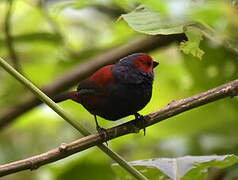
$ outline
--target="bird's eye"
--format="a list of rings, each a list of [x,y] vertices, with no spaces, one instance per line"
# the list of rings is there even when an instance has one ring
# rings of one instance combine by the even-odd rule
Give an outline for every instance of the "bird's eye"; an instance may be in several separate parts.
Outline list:
[[[151,66],[151,61],[147,61],[148,68],[149,67]]]

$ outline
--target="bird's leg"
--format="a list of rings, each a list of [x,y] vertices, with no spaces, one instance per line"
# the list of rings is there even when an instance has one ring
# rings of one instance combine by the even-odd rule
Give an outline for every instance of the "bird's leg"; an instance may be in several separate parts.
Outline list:
[[[99,126],[98,122],[97,121],[97,117],[95,114],[94,117],[96,124],[96,128],[98,132],[103,139],[103,141],[105,141],[108,146],[108,144],[106,140],[107,138],[106,129],[103,128]]]
[[[135,114],[134,112],[135,119],[138,120],[142,120],[144,124],[146,122],[145,117],[137,112]],[[146,133],[146,130],[147,129],[143,128],[144,132],[144,137]]]

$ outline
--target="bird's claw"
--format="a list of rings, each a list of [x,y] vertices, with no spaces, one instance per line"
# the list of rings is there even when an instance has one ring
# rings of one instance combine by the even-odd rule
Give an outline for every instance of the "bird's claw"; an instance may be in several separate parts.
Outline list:
[[[107,138],[107,134],[106,129],[103,128],[99,126],[96,127],[99,134],[102,138],[103,139],[103,143],[104,141],[108,147]]]
[[[133,114],[135,115],[135,119],[138,120],[142,121],[143,124],[147,123],[146,122],[146,120],[144,116],[138,113]],[[143,130],[144,132],[144,137],[146,134],[146,129],[144,126]]]

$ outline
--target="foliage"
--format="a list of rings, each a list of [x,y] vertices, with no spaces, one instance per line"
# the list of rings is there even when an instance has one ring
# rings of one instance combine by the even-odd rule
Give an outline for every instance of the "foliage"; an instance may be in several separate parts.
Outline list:
[[[182,1],[162,1],[153,0],[143,1],[129,0],[99,1],[95,0],[87,1],[76,0],[70,1],[45,1],[41,4],[34,0],[14,0],[11,21],[14,48],[19,58],[23,74],[36,84],[42,86],[49,83],[75,66],[118,45],[125,44],[134,39],[144,37],[144,34],[172,34],[184,32],[189,40],[178,45],[173,43],[167,47],[150,52],[151,56],[160,62],[160,66],[155,70],[155,81],[152,100],[140,113],[145,114],[152,112],[166,105],[171,101],[191,96],[237,78],[238,71],[237,44],[237,1],[214,1],[210,0]],[[112,141],[108,144],[128,161],[164,157],[170,158],[188,155],[197,155],[201,156],[215,154],[237,154],[238,150],[238,120],[238,99],[235,97],[231,99],[225,99],[190,111],[148,128],[146,137],[141,134],[128,135]],[[50,150],[65,142],[70,142],[79,138],[79,134],[49,109],[45,105],[41,106],[24,114],[0,133],[0,160],[1,164],[21,159]],[[110,166],[112,162],[95,148],[93,148],[74,156],[41,168],[33,173],[29,171],[9,176],[9,179],[63,179],[78,178],[88,174],[89,179],[115,179],[116,176]],[[0,111],[19,101],[24,101],[26,89],[23,87],[0,68]],[[95,131],[93,118],[82,106],[70,101],[59,104],[91,130]],[[7,10],[6,5],[7,1],[0,1],[0,56],[11,62],[5,39],[4,26],[5,15]],[[237,179],[237,164],[224,169],[227,179]],[[129,117],[116,122],[112,122],[99,119],[102,127],[110,127],[133,118]],[[154,177],[161,176],[155,168],[151,168],[149,172]],[[116,21],[122,14],[123,20]],[[102,178],[102,171],[106,174]],[[196,61],[199,57],[202,61]],[[164,179],[168,178],[164,174]]]
[[[204,51],[199,48],[200,42],[202,39],[202,33],[196,29],[188,26],[187,29],[189,30],[185,30],[185,33],[188,39],[189,40],[185,42],[181,42],[180,47],[181,50],[186,54],[192,54],[192,55],[201,59],[204,54]]]
[[[191,179],[196,180],[201,180],[205,178],[208,173],[208,168],[212,167],[216,167],[223,168],[230,166],[237,162],[238,160],[237,156],[233,155],[216,156],[187,156],[175,158],[160,158],[144,160],[134,161],[129,163],[136,167],[140,167],[140,171],[147,175],[148,179],[158,179],[189,180]],[[117,163],[115,166],[116,170],[121,178],[122,179],[133,179],[133,177],[130,177],[122,171],[120,171],[120,167]]]
[[[238,52],[238,43],[233,39],[237,39],[237,33],[238,25],[235,20],[238,15],[235,8],[230,5],[225,1],[205,1],[200,0],[194,1],[189,0],[175,1],[176,0],[162,1],[151,0],[149,1],[143,1],[149,6],[140,6],[130,13],[123,15],[122,16],[127,23],[134,29],[139,32],[155,35],[156,34],[173,34],[185,32],[185,33],[188,38],[188,42],[182,43],[180,47],[186,54],[191,53],[192,55],[201,59],[201,58],[204,53],[203,51],[199,49],[199,44],[201,40],[202,36],[206,36],[207,38],[211,39],[217,43],[224,43],[230,48],[237,52]]]

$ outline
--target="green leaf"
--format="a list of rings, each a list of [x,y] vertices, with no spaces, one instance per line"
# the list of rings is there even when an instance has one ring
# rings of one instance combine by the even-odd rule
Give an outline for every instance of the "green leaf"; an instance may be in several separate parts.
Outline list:
[[[131,162],[129,163],[134,166],[143,173],[150,179],[159,179],[188,180],[203,180],[206,176],[208,172],[208,168],[213,167],[224,168],[232,165],[238,162],[238,157],[235,155],[225,155],[219,156],[213,155],[211,156],[187,156],[175,158],[160,158],[144,160],[140,160]],[[127,174],[124,174],[117,164],[113,164],[114,169],[121,178],[122,179],[130,179]]]
[[[161,34],[165,35],[182,33],[184,24],[176,22],[175,20],[168,18],[170,17],[163,16],[156,12],[155,12],[147,7],[141,5],[133,11],[131,13],[125,14],[122,15],[123,19],[127,22],[130,27],[136,31],[143,33],[152,35]]]
[[[199,26],[196,31],[187,31],[185,32],[189,40],[186,42],[181,43],[180,48],[185,54],[190,54],[201,59],[205,52],[199,48],[200,41],[202,40],[202,34],[211,40],[215,43],[219,45],[223,45],[237,53],[238,53],[237,43],[238,42],[234,40],[237,39],[237,25],[236,20],[238,16],[237,11],[225,1],[211,1],[205,2],[201,0],[194,1],[190,0],[186,1],[177,1],[173,0],[167,1],[160,1],[152,0],[146,1],[142,0],[140,1],[146,4],[140,6],[130,13],[122,15],[122,18],[127,22],[130,27],[136,31],[147,34],[153,35],[160,34],[164,35],[182,33],[184,32],[187,25],[193,24]]]
[[[201,59],[204,54],[204,50],[203,52],[199,47],[200,42],[202,39],[202,33],[197,27],[195,30],[195,28],[191,26],[186,26],[189,22],[185,20],[180,21],[177,19],[170,16],[165,15],[165,13],[159,13],[158,11],[154,11],[151,9],[143,5],[141,5],[133,11],[131,13],[122,15],[122,18],[127,22],[130,27],[139,32],[152,35],[161,34],[165,35],[172,34],[183,33],[185,30],[185,33],[189,41],[183,42],[180,45],[180,49],[186,54],[192,54],[192,55]]]
[[[201,59],[204,54],[204,51],[199,48],[200,43],[203,38],[202,37],[203,35],[201,31],[192,27],[187,27],[185,33],[188,39],[188,41],[182,42],[180,44],[180,49],[186,54],[192,54],[192,55]]]

